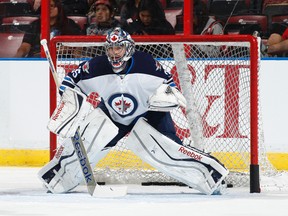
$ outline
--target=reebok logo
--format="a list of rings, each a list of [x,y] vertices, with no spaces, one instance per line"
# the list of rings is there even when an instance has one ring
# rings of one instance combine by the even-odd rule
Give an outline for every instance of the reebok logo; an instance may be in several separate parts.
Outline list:
[[[62,110],[65,105],[65,101],[64,103],[63,100],[59,106],[59,108],[58,108],[56,113],[52,118],[55,122],[58,118]]]
[[[55,155],[55,156],[58,160],[62,154],[63,150],[64,150],[64,146],[62,144],[57,151]]]
[[[182,146],[177,150],[180,152],[188,156],[189,157],[190,157],[196,160],[201,161],[202,157],[201,155],[193,151],[186,149],[186,148]]]
[[[85,177],[85,179],[87,183],[91,181],[93,181],[92,180],[91,176],[93,175],[92,173],[87,166],[88,160],[83,154],[79,141],[81,138],[79,133],[77,132],[76,132],[74,137],[73,138],[73,145],[74,143],[76,153],[80,162],[81,168],[83,173]]]

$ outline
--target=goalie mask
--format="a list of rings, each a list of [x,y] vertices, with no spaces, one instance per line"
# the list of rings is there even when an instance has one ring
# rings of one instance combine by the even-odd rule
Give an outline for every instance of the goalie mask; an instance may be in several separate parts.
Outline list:
[[[135,50],[135,44],[133,40],[129,34],[121,29],[121,28],[118,27],[109,32],[106,38],[105,48],[107,57],[112,66],[114,72],[117,73],[121,72],[125,67],[127,63],[127,62],[131,57],[133,54]]]

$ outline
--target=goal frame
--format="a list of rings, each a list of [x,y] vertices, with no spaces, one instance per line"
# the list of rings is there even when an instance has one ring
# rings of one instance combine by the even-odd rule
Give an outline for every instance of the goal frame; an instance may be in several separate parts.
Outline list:
[[[258,103],[259,99],[258,92],[258,76],[259,62],[258,43],[257,38],[250,35],[207,35],[209,36],[195,35],[188,36],[182,35],[156,35],[158,36],[150,35],[148,36],[133,36],[134,42],[149,42],[153,43],[162,42],[210,42],[224,41],[235,42],[248,42],[250,45],[250,111],[250,179],[250,193],[260,193],[260,179],[258,155],[258,144],[259,146],[258,129],[259,122],[258,115]],[[104,43],[106,38],[105,36],[57,36],[50,40],[50,48],[52,60],[56,66],[56,44],[63,41],[68,42],[100,42]],[[50,116],[56,108],[57,102],[57,88],[51,73],[50,74]],[[57,139],[56,134],[50,133],[50,159],[52,159],[55,153],[55,149],[57,148]]]

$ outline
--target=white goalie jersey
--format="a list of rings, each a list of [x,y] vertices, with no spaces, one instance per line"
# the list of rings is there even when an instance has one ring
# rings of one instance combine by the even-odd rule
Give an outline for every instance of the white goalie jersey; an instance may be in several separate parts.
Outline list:
[[[174,94],[169,93],[166,101],[166,99],[162,97],[158,97],[156,102],[153,97],[161,85],[164,84],[174,89],[176,86],[171,75],[162,68],[161,64],[153,59],[151,55],[141,52],[135,52],[132,58],[130,67],[125,71],[121,72],[115,76],[115,75],[106,56],[97,57],[80,65],[79,68],[73,71],[67,75],[62,83],[62,90],[65,86],[73,88],[77,85],[86,94],[88,95],[92,92],[97,92],[101,97],[102,101],[109,111],[110,115],[114,121],[124,125],[129,125],[137,118],[151,109],[153,110],[159,109],[164,106],[164,109],[170,106],[173,108],[185,104],[185,100],[180,92],[177,92],[182,96],[179,103],[178,99],[169,97]],[[165,93],[166,89],[162,89],[160,94]]]

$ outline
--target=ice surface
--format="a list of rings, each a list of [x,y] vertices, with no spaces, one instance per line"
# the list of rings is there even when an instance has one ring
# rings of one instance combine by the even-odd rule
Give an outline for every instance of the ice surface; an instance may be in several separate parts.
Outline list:
[[[85,187],[80,187],[73,192],[66,194],[56,194],[46,193],[46,191],[37,177],[38,168],[30,168],[0,167],[0,216],[14,215],[21,216],[41,216],[52,215],[83,216],[85,215],[106,216],[178,216],[183,215],[188,216],[257,216],[272,216],[270,215],[284,216],[288,216],[288,191],[267,191],[257,194],[250,194],[248,188],[232,188],[227,190],[227,194],[218,196],[209,196],[201,194],[194,190],[186,187],[172,186],[149,186],[129,185],[128,189],[128,193],[125,197],[117,198],[96,198],[89,195]]]

